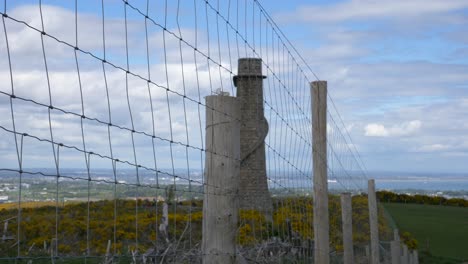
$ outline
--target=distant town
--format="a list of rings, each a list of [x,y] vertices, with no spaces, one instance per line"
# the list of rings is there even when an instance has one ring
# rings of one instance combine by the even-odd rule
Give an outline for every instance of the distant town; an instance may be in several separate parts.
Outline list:
[[[65,170],[64,176],[58,180],[54,177],[43,176],[53,172],[48,169],[42,169],[42,174],[23,174],[21,185],[21,201],[26,202],[54,201],[64,202],[113,199],[134,199],[163,200],[168,187],[175,185],[176,198],[180,201],[203,198],[203,190],[201,172],[194,172],[189,176],[180,172],[180,177],[175,180],[168,176],[160,176],[157,184],[153,173],[140,173],[140,186],[136,183],[134,173],[124,170],[119,172],[116,185],[110,172],[103,170],[97,175],[93,175],[92,180],[88,181],[86,172],[71,169]],[[466,178],[460,176],[456,177],[452,176],[441,177],[429,176],[418,178],[412,177],[407,179],[382,173],[376,180],[378,189],[407,194],[420,194],[450,198],[462,198],[468,200],[468,191]],[[290,182],[294,177],[289,176],[288,182],[284,181],[279,177],[271,180],[270,192],[274,196],[292,195],[293,190],[295,195],[312,196],[311,183],[301,182]],[[18,202],[19,184],[19,174],[12,172],[0,171],[0,203],[13,203]],[[346,186],[335,179],[329,179],[329,185],[330,193],[341,193]],[[444,188],[444,182],[460,186],[460,190]],[[183,179],[191,179],[190,185],[188,180]],[[418,188],[412,188],[415,184]]]

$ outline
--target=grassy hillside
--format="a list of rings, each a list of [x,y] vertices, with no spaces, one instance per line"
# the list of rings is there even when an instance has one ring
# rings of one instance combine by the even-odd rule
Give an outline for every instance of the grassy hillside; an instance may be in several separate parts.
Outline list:
[[[394,219],[398,227],[402,232],[407,231],[411,233],[419,242],[419,251],[429,250],[430,254],[436,256],[468,260],[468,208],[446,206],[412,204],[390,203],[383,203],[384,206]]]

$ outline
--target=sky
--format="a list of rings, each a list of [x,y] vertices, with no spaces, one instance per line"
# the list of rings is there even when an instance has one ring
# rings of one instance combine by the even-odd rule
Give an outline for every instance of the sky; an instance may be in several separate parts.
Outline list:
[[[0,126],[12,131],[12,105],[16,131],[50,140],[50,121],[53,131],[54,141],[126,160],[152,168],[155,156],[159,167],[182,167],[201,168],[203,164],[199,149],[203,149],[204,131],[204,109],[197,103],[218,88],[234,93],[230,71],[236,72],[235,58],[249,54],[236,50],[235,33],[224,24],[216,20],[217,15],[202,1],[170,1],[167,7],[160,1],[129,1],[134,10],[119,0],[106,0],[104,6],[104,39],[101,1],[79,1],[76,9],[74,1],[42,1],[41,10],[37,1],[7,1],[0,4],[0,12],[40,30],[36,31],[4,16],[0,31]],[[445,172],[466,173],[468,167],[468,0],[412,0],[382,0],[310,1],[291,0],[287,1],[259,1],[313,71],[307,71],[308,78],[327,80],[329,93],[352,140],[346,144],[358,151],[368,171]],[[13,135],[0,128],[0,168],[17,167],[20,159],[23,167],[54,167],[57,161],[50,143],[25,137],[19,159]],[[227,19],[240,25],[240,33],[266,57],[273,57],[267,31],[260,31],[267,21],[235,17],[235,10],[225,2],[209,1]],[[95,167],[109,167],[109,163],[96,158],[88,160],[72,149],[60,148],[60,167],[85,167],[88,161]],[[300,77],[285,86],[298,98],[298,110],[308,111],[310,97],[305,79]],[[180,44],[179,39],[163,31],[162,26],[222,63],[227,72],[214,63],[208,64],[203,56],[194,56],[193,48]],[[275,132],[286,125],[270,120],[270,139],[280,151],[289,143],[279,140],[285,136]],[[132,129],[192,146],[172,145],[165,140],[156,142],[157,153],[153,154],[151,137],[129,133]],[[294,147],[292,162],[302,170],[310,169],[301,147]],[[266,97],[267,101],[286,116],[288,112],[275,97]],[[289,123],[306,135],[310,127],[294,120],[293,114]],[[283,68],[272,66],[272,71],[289,81],[289,72]],[[105,122],[129,129],[110,128],[113,150],[109,151],[109,132]],[[48,108],[49,104],[79,116],[53,110],[49,122]],[[33,100],[41,105],[22,100],[9,100],[13,89],[16,96]],[[253,6],[251,1],[238,1],[241,9]],[[144,16],[147,11],[151,20],[146,34]],[[81,120],[80,114],[103,121],[100,125],[89,119]],[[40,36],[42,26],[47,34],[57,39]],[[74,51],[76,46],[94,55]],[[151,98],[149,97],[147,80],[151,80]],[[105,64],[96,57],[110,62],[120,68]],[[265,84],[265,93],[276,87]],[[271,112],[266,105],[266,118],[271,118]],[[47,72],[44,66],[44,50],[47,58]],[[251,12],[261,17],[260,8]],[[126,69],[139,76],[124,74]],[[180,94],[167,93],[165,87]],[[181,94],[195,100],[183,100]],[[216,38],[218,32],[228,35]],[[275,84],[275,78],[269,74],[269,79]],[[288,97],[281,89],[278,95]],[[109,90],[109,104],[107,99],[106,86]],[[8,54],[11,61],[11,72],[8,63]]]
[[[346,123],[355,144],[370,170],[467,172],[468,166],[468,1],[399,1],[384,1],[352,0],[348,1],[288,1],[288,5],[277,5],[269,7],[275,19],[307,59],[315,73],[321,78],[328,80],[330,92],[337,102],[337,107]]]

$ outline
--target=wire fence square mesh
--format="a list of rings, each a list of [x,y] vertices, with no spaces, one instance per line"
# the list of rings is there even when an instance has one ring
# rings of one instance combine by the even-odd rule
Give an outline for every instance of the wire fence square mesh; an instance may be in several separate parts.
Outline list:
[[[161,262],[191,263],[200,261],[207,252],[201,251],[203,198],[208,188],[204,178],[206,155],[222,156],[222,153],[210,153],[205,144],[206,111],[211,110],[232,117],[218,109],[208,109],[204,97],[211,95],[228,93],[235,97],[237,91],[233,82],[239,58],[260,58],[263,75],[263,96],[257,104],[262,106],[269,130],[264,142],[266,178],[272,207],[269,217],[256,210],[240,210],[237,232],[238,254],[248,262],[313,261],[312,128],[310,82],[318,78],[257,0],[210,1],[8,1],[0,3],[2,19],[0,49],[0,142],[1,150],[0,174],[3,189],[9,190],[0,219],[5,226],[0,247],[0,261],[47,262],[85,261],[90,263]],[[329,97],[327,155],[330,192],[350,191],[357,193],[364,192],[366,181],[365,169],[331,97]],[[335,233],[332,256],[339,255],[340,232]],[[223,195],[224,186],[208,186],[215,188],[217,195]]]

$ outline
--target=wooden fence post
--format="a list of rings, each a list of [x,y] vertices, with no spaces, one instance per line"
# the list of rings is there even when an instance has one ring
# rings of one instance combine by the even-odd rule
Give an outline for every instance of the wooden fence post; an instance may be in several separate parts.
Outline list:
[[[204,201],[203,204],[203,233],[202,244],[203,264],[220,263],[235,263],[236,259],[236,235],[238,219],[238,197],[240,166],[240,107],[237,98],[223,95],[206,96],[206,146],[205,169]]]
[[[378,224],[378,219],[377,202],[375,188],[375,182],[373,178],[368,181],[368,198],[369,214],[370,236],[371,241],[370,246],[371,264],[380,264],[379,247]]]
[[[352,212],[351,193],[341,193],[341,198],[342,220],[343,234],[344,258],[344,264],[354,264],[353,236],[352,238]]]
[[[327,168],[327,81],[316,81],[311,83],[312,106],[313,150],[313,180],[314,202],[313,212],[314,228],[314,259],[315,263],[329,263],[329,230],[328,195]]]

